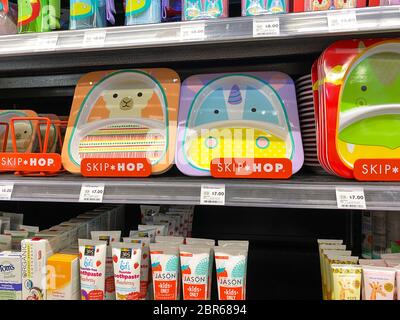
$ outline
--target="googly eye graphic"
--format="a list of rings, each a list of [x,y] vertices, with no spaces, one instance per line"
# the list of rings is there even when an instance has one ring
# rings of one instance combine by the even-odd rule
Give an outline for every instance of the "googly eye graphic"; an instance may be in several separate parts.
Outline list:
[[[260,149],[264,149],[268,148],[268,147],[270,143],[269,139],[268,138],[264,136],[261,136],[256,139],[256,146]]]
[[[205,139],[205,144],[206,148],[213,149],[218,146],[218,140],[214,137],[211,136]]]

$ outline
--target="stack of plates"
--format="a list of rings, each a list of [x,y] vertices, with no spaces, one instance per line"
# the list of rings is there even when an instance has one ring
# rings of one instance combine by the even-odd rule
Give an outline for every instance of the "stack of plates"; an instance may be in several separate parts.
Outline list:
[[[309,74],[299,78],[296,82],[296,87],[298,107],[301,131],[303,143],[305,162],[304,160],[304,164],[309,167],[321,168],[318,160],[317,151],[317,137],[315,115],[311,75]]]
[[[311,71],[312,92],[305,84],[310,83],[308,77],[303,77],[298,80],[298,93],[301,127],[303,136],[308,138],[310,133],[316,134],[317,149],[312,149],[309,143],[305,142],[305,150],[306,164],[310,164],[314,150],[317,150],[318,161],[325,171],[344,178],[354,178],[354,171],[357,160],[378,159],[400,159],[400,139],[399,122],[400,100],[399,90],[400,82],[400,43],[398,39],[354,39],[335,42],[325,50],[313,65]],[[310,125],[304,121],[310,121],[312,115],[306,101],[312,101],[311,94],[314,98],[315,118],[317,124]]]

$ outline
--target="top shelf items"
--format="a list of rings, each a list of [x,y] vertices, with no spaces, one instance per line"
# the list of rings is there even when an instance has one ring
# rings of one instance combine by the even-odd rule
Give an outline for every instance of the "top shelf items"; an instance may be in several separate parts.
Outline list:
[[[400,6],[389,6],[351,9],[336,11],[307,12],[281,15],[272,15],[223,19],[187,21],[162,24],[153,24],[130,26],[79,30],[57,31],[45,33],[34,33],[4,36],[0,36],[0,56],[9,56],[28,55],[53,52],[77,52],[93,50],[98,50],[171,46],[177,46],[192,43],[202,44],[256,40],[279,39],[301,37],[319,37],[334,34],[386,33],[400,29]]]

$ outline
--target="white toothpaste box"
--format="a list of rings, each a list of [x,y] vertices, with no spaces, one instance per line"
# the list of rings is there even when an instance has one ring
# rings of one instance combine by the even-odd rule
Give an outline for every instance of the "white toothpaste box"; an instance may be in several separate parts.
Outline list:
[[[47,297],[46,292],[47,286],[46,265],[48,256],[52,255],[53,253],[50,247],[49,239],[33,238],[35,239],[26,239],[22,240],[21,245],[22,289],[22,300],[46,300]]]
[[[100,226],[101,230],[108,230],[107,227],[107,217],[105,214],[104,210],[103,210],[97,209],[99,210],[94,210],[86,213],[86,214],[91,215],[95,216],[93,217],[98,217],[98,218],[100,222]]]
[[[95,231],[99,230],[100,224],[100,222],[98,218],[91,215],[83,214],[78,216],[77,215],[76,219],[84,221],[88,224],[88,228],[89,236],[90,238],[90,235],[91,231]]]
[[[104,231],[105,230],[115,230],[116,222],[116,217],[114,213],[113,212],[114,209],[111,207],[105,207],[101,209],[103,210],[103,212],[102,214],[104,215],[106,223]]]
[[[74,224],[78,226],[78,239],[86,239],[90,237],[89,224],[88,226],[87,220],[74,218],[62,224]]]
[[[102,211],[90,211],[86,213],[83,215],[91,216],[96,222],[96,230],[105,230],[106,221],[106,217],[104,216]]]
[[[68,246],[69,246],[69,234],[65,232],[58,230],[45,230],[47,231],[42,231],[36,234],[35,237],[44,238],[50,240],[52,241],[50,243],[52,251],[55,253],[64,248]]]
[[[51,232],[53,230],[63,233],[65,232],[68,236],[68,244],[65,246],[68,246],[72,244],[77,243],[78,239],[78,231],[76,226],[68,226],[62,225],[64,226],[58,225],[51,228],[50,227]]]
[[[79,254],[79,247],[77,246],[71,246],[69,247],[64,249],[59,252],[59,253],[70,254]]]
[[[79,263],[78,254],[67,254],[57,253],[48,258],[47,263],[48,278],[47,285],[47,300],[80,300],[80,286]]]
[[[6,251],[0,253],[0,300],[22,300],[22,286],[21,263],[21,252],[16,252]]]

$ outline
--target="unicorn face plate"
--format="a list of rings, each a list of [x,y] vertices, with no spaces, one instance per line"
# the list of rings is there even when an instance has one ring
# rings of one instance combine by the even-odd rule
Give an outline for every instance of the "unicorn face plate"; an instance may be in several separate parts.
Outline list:
[[[168,69],[150,69],[148,70],[128,70],[97,72],[91,73],[83,77],[79,82],[76,90],[63,149],[63,162],[67,170],[77,173],[80,169],[80,161],[84,158],[147,158],[151,164],[153,173],[159,173],[168,169],[172,162],[174,151],[176,122],[180,81],[176,73]]]
[[[356,159],[377,158],[400,158],[400,97],[399,93],[400,87],[400,42],[384,42],[368,48],[353,60],[344,77],[339,104],[340,111],[339,118],[339,129],[337,140],[339,155],[347,166],[352,168]]]
[[[303,155],[299,127],[296,101],[293,82],[286,74],[272,72],[256,72],[239,74],[219,74],[195,76],[189,78],[183,83],[179,119],[179,126],[176,162],[179,169],[184,173],[190,175],[209,175],[210,163],[213,158],[290,158],[293,162],[293,172],[297,172],[303,164]]]

